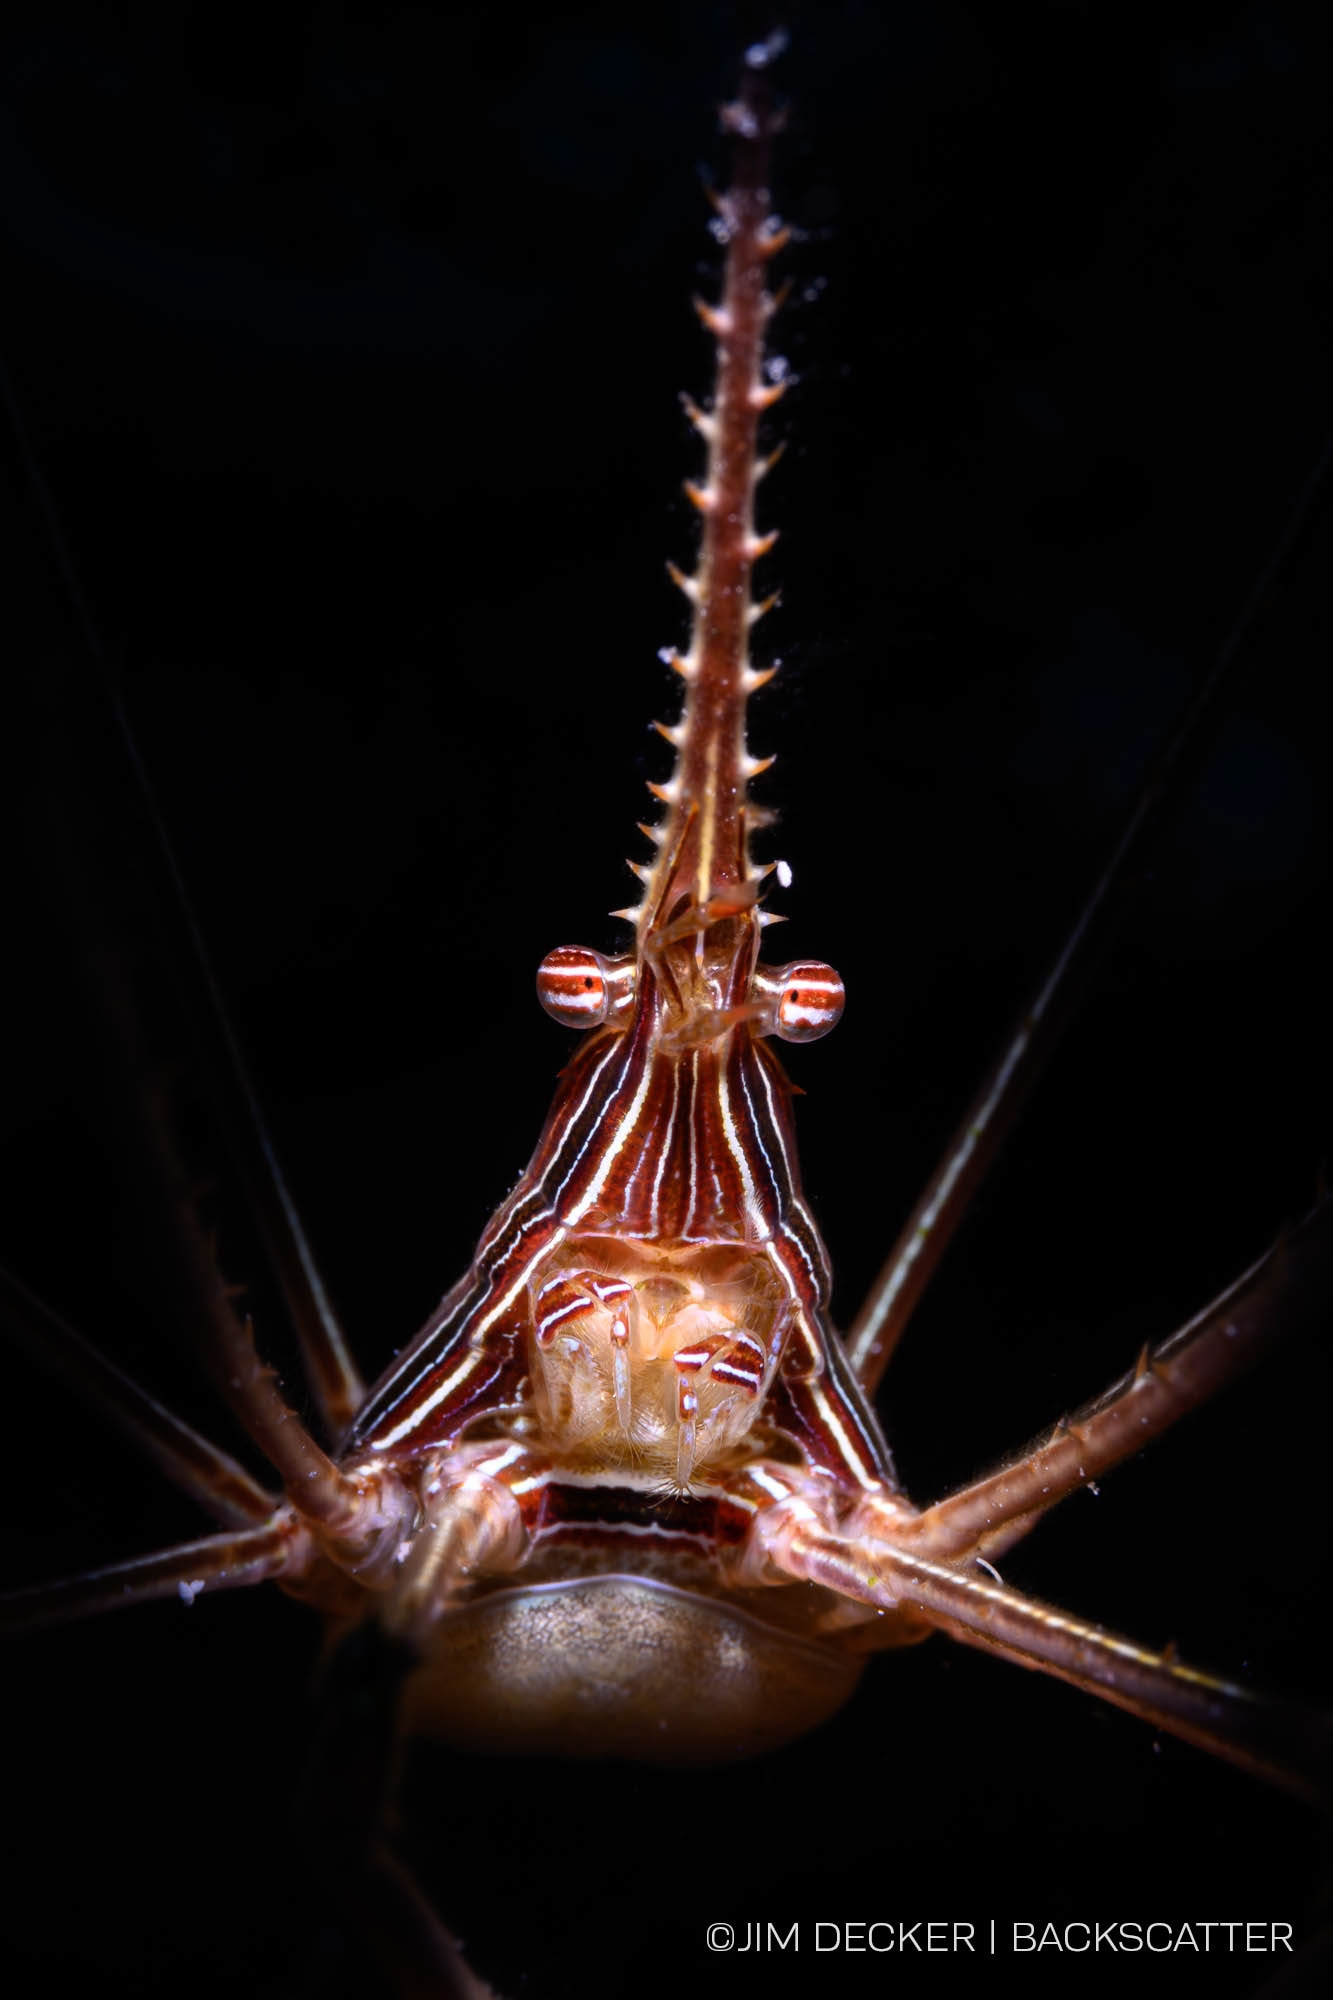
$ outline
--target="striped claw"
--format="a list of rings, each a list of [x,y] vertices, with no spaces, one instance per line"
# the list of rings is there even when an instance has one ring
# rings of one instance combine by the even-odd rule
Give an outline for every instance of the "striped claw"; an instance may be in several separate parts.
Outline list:
[[[754,1426],[783,1355],[792,1322],[782,1288],[756,1246],[714,1243],[685,1258],[641,1247],[632,1259],[621,1250],[608,1258],[608,1239],[600,1233],[571,1239],[529,1283],[530,1355],[536,1403],[549,1445],[561,1459],[584,1468],[618,1472],[629,1466],[670,1482],[681,1491],[727,1457]]]

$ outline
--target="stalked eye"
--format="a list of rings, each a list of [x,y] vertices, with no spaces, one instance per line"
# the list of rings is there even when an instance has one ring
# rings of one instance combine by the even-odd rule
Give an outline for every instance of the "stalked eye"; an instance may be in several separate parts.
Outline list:
[[[827,964],[817,961],[798,961],[784,967],[759,967],[755,973],[754,991],[761,1008],[760,1031],[793,1042],[813,1041],[828,1033],[839,1020],[845,1003],[845,988],[839,975]]]
[[[633,959],[609,958],[589,948],[565,946],[548,953],[537,970],[537,992],[540,1003],[552,1019],[577,1030],[599,1026],[628,1009],[632,998]]]

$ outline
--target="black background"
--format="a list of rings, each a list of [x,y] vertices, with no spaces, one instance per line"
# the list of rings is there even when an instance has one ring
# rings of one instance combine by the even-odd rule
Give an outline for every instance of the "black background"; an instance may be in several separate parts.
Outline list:
[[[0,328],[16,392],[318,1249],[372,1376],[424,1317],[524,1161],[568,1041],[531,1000],[531,968],[559,940],[617,946],[644,780],[668,762],[642,725],[677,699],[654,650],[685,630],[662,566],[693,547],[679,481],[698,456],[673,394],[707,389],[708,350],[687,306],[715,269],[698,169],[724,170],[713,119],[746,25],[724,8],[561,9],[529,28],[496,9],[106,10],[56,6],[5,32],[1,179],[11,270]],[[795,875],[781,947],[837,963],[851,995],[838,1033],[795,1058],[807,1182],[832,1248],[844,1321],[1116,832],[1144,763],[1268,555],[1333,416],[1333,73],[1317,7],[1159,5],[1149,25],[1099,7],[916,5],[793,9],[778,203],[802,231],[777,344],[801,380],[774,428],[791,443],[763,498],[785,602],[759,636],[785,670],[753,720]],[[1318,1929],[1320,1840],[1307,1810],[1077,1694],[938,1643],[874,1663],[854,1704],[817,1738],[756,1766],[691,1773],[416,1760],[404,1836],[433,1895],[503,1993],[706,1993],[820,1972],[833,1990],[974,1991],[984,1962],[709,1959],[704,1925],[770,1919],[1278,1917]],[[928,1499],[1091,1393],[1222,1285],[1308,1200],[1327,1140],[1327,662],[1330,499],[1274,588],[1222,722],[1127,934],[909,1334],[881,1407],[909,1487]],[[318,1633],[309,1615],[266,1592],[148,1608],[30,1641],[7,1656],[8,1990],[299,1992],[324,1948],[295,1925],[277,1961],[260,1907],[283,1883]],[[1297,1342],[1237,1391],[1049,1524],[1004,1566],[1010,1580],[1210,1666],[1311,1695],[1323,1688],[1328,1366]],[[151,1260],[97,1117],[93,1042],[43,883],[12,841],[4,1256],[90,1332],[224,1436],[156,1299]],[[198,1533],[197,1518],[51,1387],[12,1368],[5,1480],[14,1581],[46,1578]],[[22,661],[78,675],[82,645],[20,469],[5,588]],[[1260,1991],[1268,1963],[1051,1959],[1016,1961],[1043,1989],[1191,1978],[1217,1994]],[[252,1281],[262,1345],[287,1362],[278,1316],[238,1223],[226,1261]]]

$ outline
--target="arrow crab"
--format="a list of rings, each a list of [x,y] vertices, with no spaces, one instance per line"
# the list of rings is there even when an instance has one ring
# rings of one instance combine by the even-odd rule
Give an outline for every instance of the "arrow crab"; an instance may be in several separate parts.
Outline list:
[[[676,381],[694,255],[650,148],[680,155],[684,72],[659,48],[675,97],[584,78],[572,159],[551,107],[569,81],[534,63],[493,89],[494,128],[520,136],[472,227],[417,200],[348,293],[345,245],[311,236],[278,275],[265,347],[215,240],[167,301],[148,257],[69,423],[97,436],[86,485],[67,500],[58,431],[50,469],[99,608],[152,569],[162,621],[125,663],[136,727],[299,1189],[349,1162],[312,1226],[371,1371],[405,1337],[523,1159],[559,1042],[541,1039],[512,966],[568,933],[640,802],[624,739],[636,643],[682,636],[666,594],[647,633],[642,582],[664,551],[659,499],[685,462],[673,425],[640,452],[655,380]],[[1199,289],[1227,153],[1180,78],[1222,57],[1168,44],[1181,126],[1104,172],[1102,252],[1057,250],[1059,211],[1029,238],[1012,221],[1070,116],[1012,153],[986,226],[951,231],[988,154],[970,137],[971,173],[894,215],[914,132],[961,131],[976,75],[961,59],[911,126],[911,49],[878,55],[907,136],[845,75],[851,135],[827,138],[799,221],[815,238],[780,337],[805,380],[787,418],[796,449],[765,497],[781,527],[786,666],[751,731],[792,773],[773,850],[792,857],[792,956],[829,952],[853,996],[840,1034],[799,1062],[807,1175],[851,1309],[1100,862],[1143,764],[1277,532],[1311,438],[1238,390],[1300,362],[1232,311],[1240,259]],[[1310,551],[1287,566],[1234,718],[1129,932],[916,1320],[883,1410],[909,1491],[940,1493],[1098,1390],[1248,1263],[1307,1200],[1320,1147],[1312,1064],[1322,1047],[1310,949],[1321,905],[1320,738],[1303,705],[1319,610]],[[1117,1716],[936,1642],[879,1663],[842,1719],[765,1764],[653,1779],[652,1821],[673,1853],[736,1800],[797,1828],[799,1861],[754,1860],[737,1905],[752,1914],[845,1915],[956,1890],[960,1913],[1014,1913],[1039,1849],[1051,1911],[1118,1904],[1184,1848],[1213,1902],[1274,1893],[1301,1811]],[[290,1718],[310,1642],[281,1602],[200,1599],[90,1626],[43,1645],[33,1708],[60,1720],[63,1779],[44,1778],[48,1842],[76,1844],[59,1893],[97,1919],[106,1963],[127,1968],[145,1928],[124,1880],[111,1916],[106,1803],[143,1784],[162,1826],[209,1824],[207,1856],[180,1870],[165,1839],[126,1872],[165,1883],[155,1933],[179,1964],[246,1849],[252,1788],[292,1760]],[[1301,1686],[1305,1608],[1323,1544],[1312,1477],[1323,1399],[1318,1358],[1297,1349],[1052,1521],[1001,1568],[1024,1588],[1256,1684]],[[501,1982],[559,1960],[552,1927],[568,1907],[525,1860],[523,1941],[504,1937],[511,1827],[553,1813],[586,1853],[623,1773],[583,1790],[571,1768],[425,1758],[404,1809],[420,1872]],[[96,1164],[70,1163],[58,1086],[20,1096],[15,1157],[67,1197],[45,1240],[17,1192],[13,1261],[105,1344],[159,1382],[128,1226]],[[197,1532],[62,1405],[62,1469],[34,1579]],[[627,1964],[647,1992],[658,1956],[702,1979],[711,1897],[630,1928],[616,1853],[600,1849],[576,1895],[585,1948]],[[910,1862],[895,1827],[846,1870],[843,1800],[854,1781],[911,1801]],[[615,207],[594,110],[653,98],[629,202]],[[603,213],[568,219],[583,182],[619,216],[619,271],[583,292]],[[403,340],[402,298],[443,297],[397,357],[394,387],[358,382],[365,355]],[[1262,189],[1249,216],[1270,300],[1310,268],[1282,234],[1264,256]],[[174,441],[188,349],[220,387],[184,449]],[[274,174],[304,224],[338,173],[297,164]],[[107,388],[138,336],[144,393],[131,423]],[[1245,518],[1200,454],[1219,434],[1255,508]],[[102,1210],[69,1271],[70,1183]],[[40,1011],[25,1031],[56,1062],[76,1031]],[[803,298],[836,257],[861,304]],[[452,245],[445,286],[410,261],[433,230]],[[403,200],[382,162],[355,191],[362,204]],[[280,1312],[245,1263],[265,1353]],[[127,518],[112,556],[94,554],[97,509]],[[96,268],[47,280],[96,294],[125,239]],[[654,304],[625,325],[651,241]],[[873,160],[875,196],[854,242],[853,198]],[[208,637],[180,611],[188,582],[210,608]],[[1078,1858],[1048,1855],[1051,1823],[1077,1833]],[[683,514],[666,533],[678,561],[691,535]],[[819,203],[844,189],[830,239]]]

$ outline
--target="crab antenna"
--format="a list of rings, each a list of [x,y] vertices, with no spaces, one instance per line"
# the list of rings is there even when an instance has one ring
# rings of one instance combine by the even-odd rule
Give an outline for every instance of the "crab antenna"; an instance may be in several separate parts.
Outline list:
[[[722,108],[722,127],[735,141],[731,186],[715,199],[715,232],[727,247],[722,296],[716,307],[696,300],[696,310],[716,341],[716,388],[708,412],[685,406],[708,444],[705,482],[685,488],[703,518],[700,559],[692,577],[670,570],[694,609],[688,651],[671,656],[686,685],[683,712],[668,737],[678,752],[669,783],[650,787],[668,809],[653,837],[659,850],[637,909],[624,913],[636,920],[641,943],[685,897],[700,911],[725,903],[750,904],[762,871],[750,863],[748,833],[764,816],[747,801],[747,782],[766,766],[749,755],[744,734],[747,696],[771,676],[749,667],[749,628],[768,604],[755,604],[750,584],[754,565],[777,538],[754,533],[754,490],[765,467],[756,454],[759,418],[784,390],[776,370],[763,367],[765,326],[780,302],[766,290],[766,266],[788,238],[771,211],[768,185],[770,140],[783,121],[773,109],[767,69],[781,44],[777,36],[746,51],[737,100]]]

